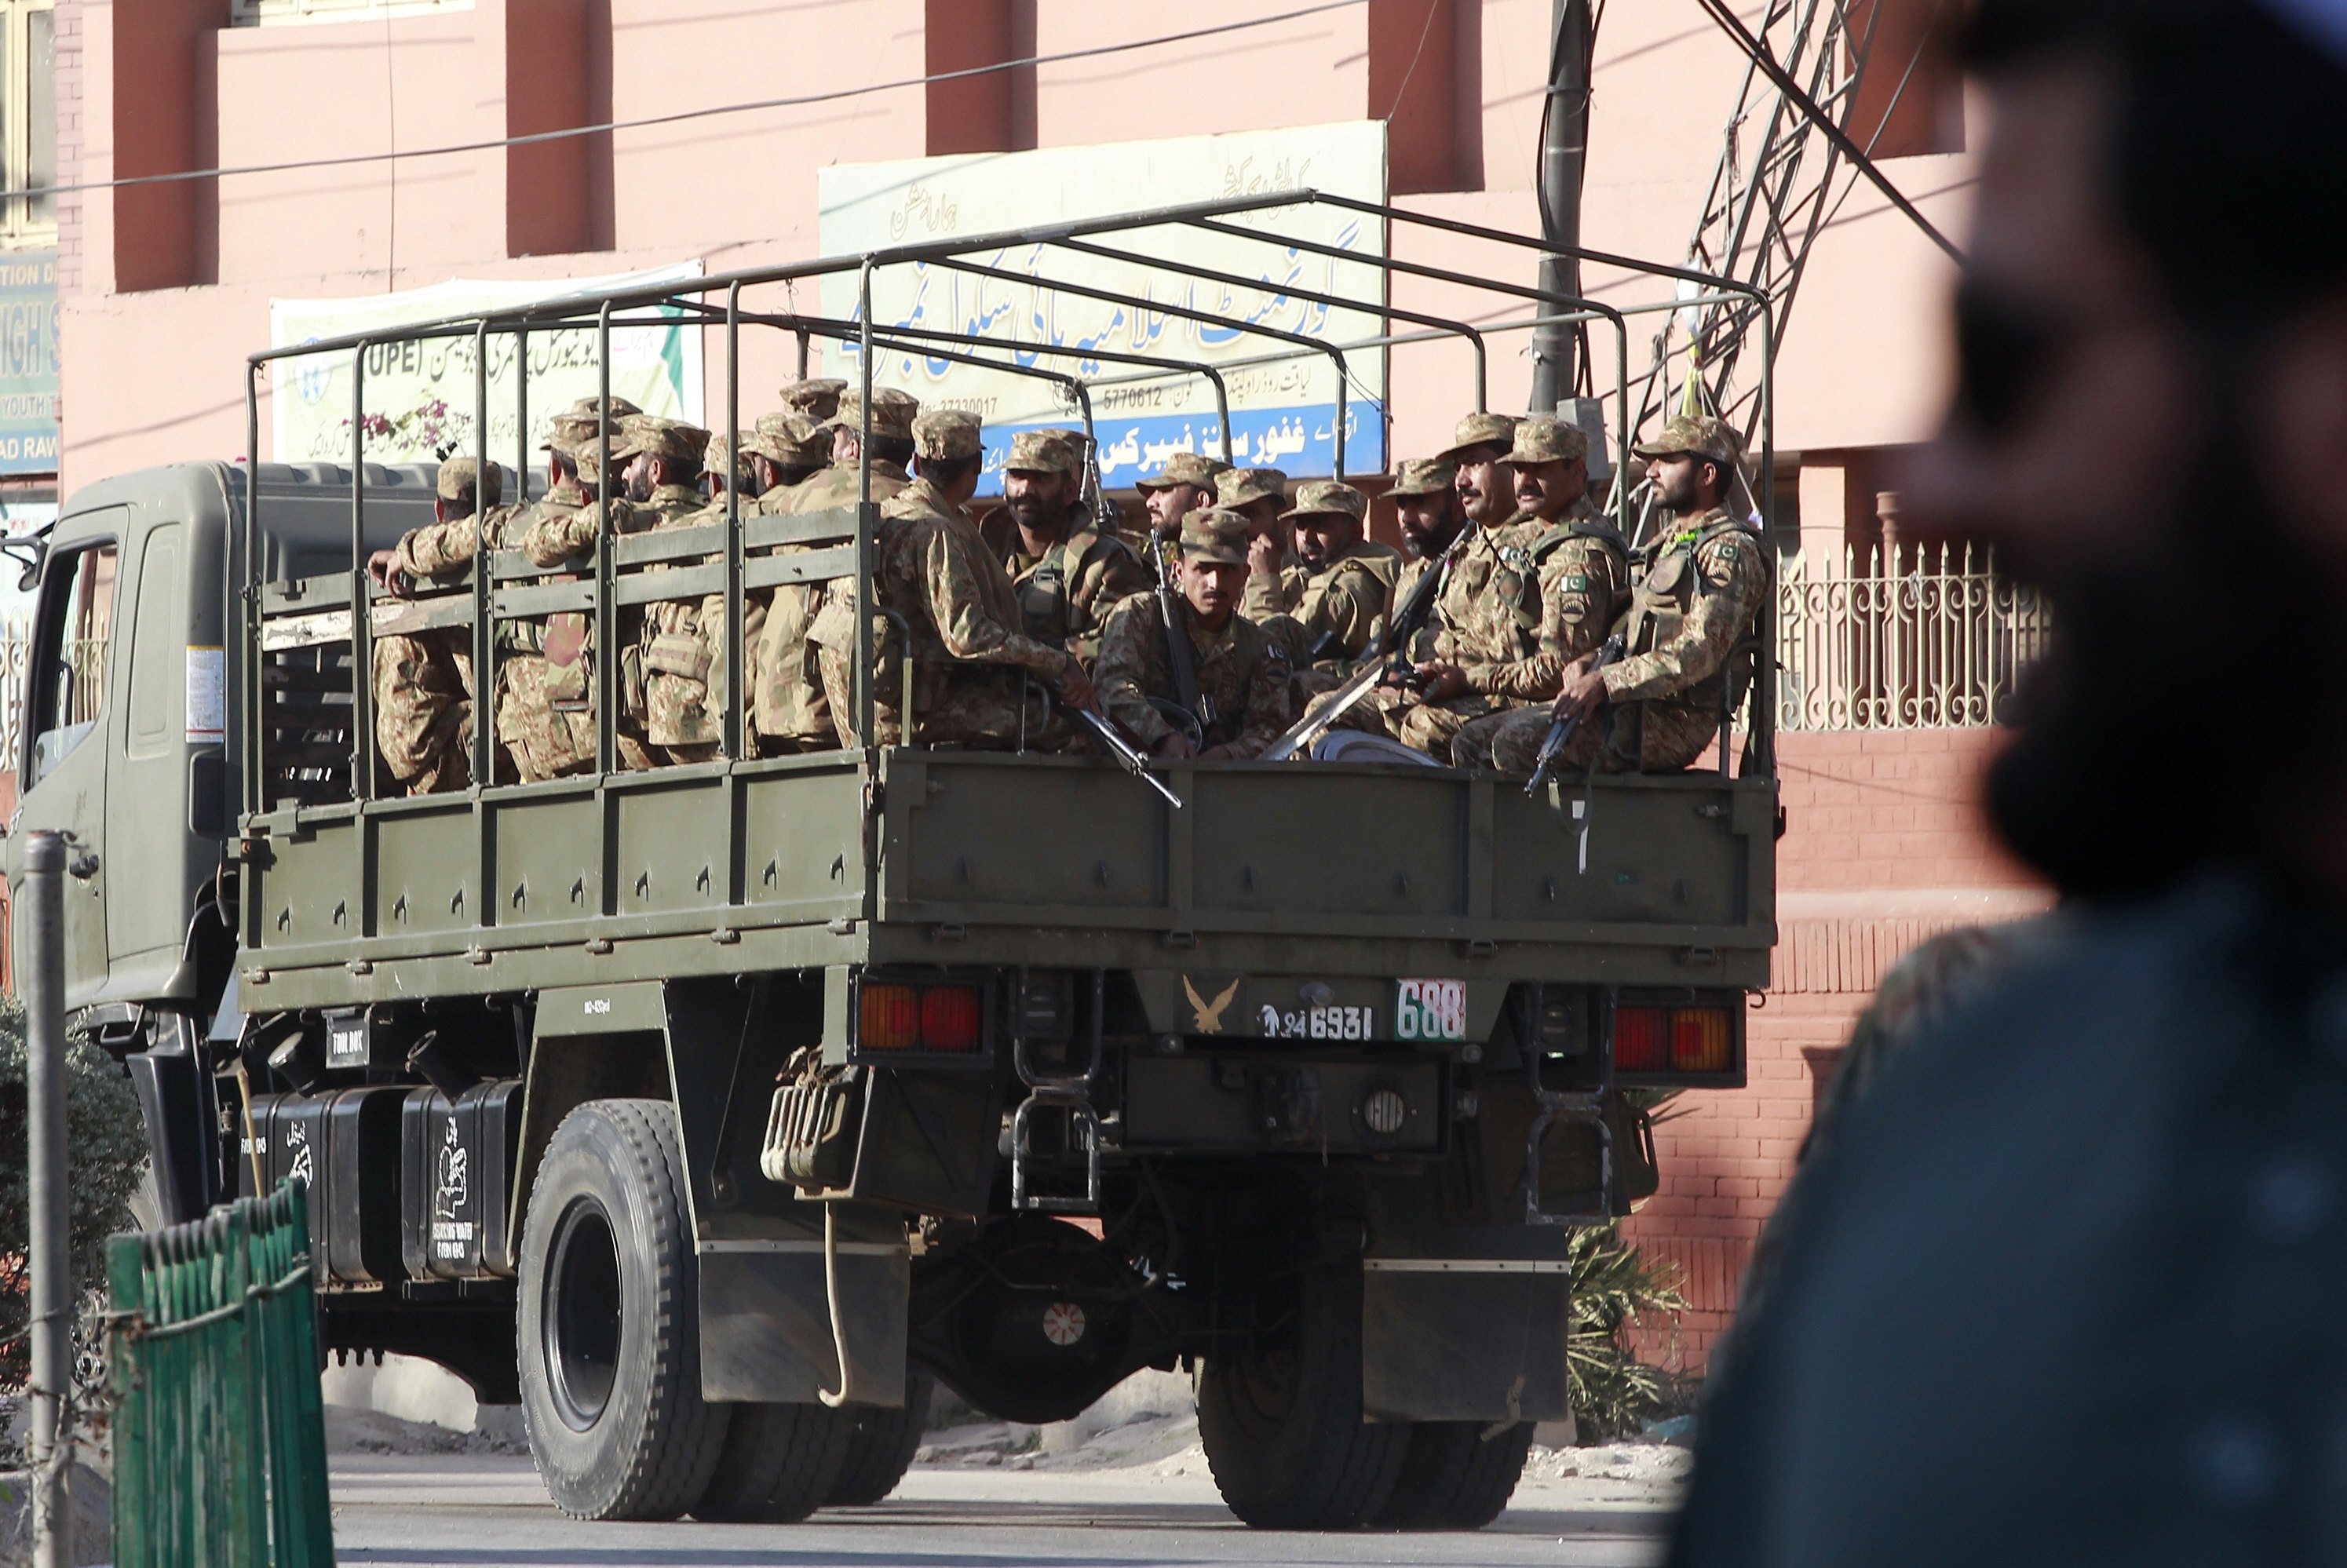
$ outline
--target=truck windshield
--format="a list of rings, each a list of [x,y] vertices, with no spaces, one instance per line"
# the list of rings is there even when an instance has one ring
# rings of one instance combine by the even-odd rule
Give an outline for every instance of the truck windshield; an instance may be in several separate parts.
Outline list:
[[[40,642],[34,651],[37,677],[30,685],[39,710],[33,717],[35,738],[26,788],[36,783],[95,729],[103,707],[117,574],[117,550],[111,543],[87,548],[52,564],[47,577],[47,599],[38,620]]]

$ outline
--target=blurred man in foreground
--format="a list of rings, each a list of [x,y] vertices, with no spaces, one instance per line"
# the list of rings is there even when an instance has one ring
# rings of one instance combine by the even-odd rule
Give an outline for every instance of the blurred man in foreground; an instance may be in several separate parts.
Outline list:
[[[1982,0],[1969,44],[1995,109],[1957,319],[1961,379],[1946,434],[1901,489],[1917,520],[1981,541],[2053,602],[2058,646],[2030,677],[2020,734],[1990,771],[1989,806],[2006,840],[2068,896],[2068,916],[1990,987],[1900,1052],[1801,1172],[1768,1291],[1719,1360],[1674,1563],[1773,1565],[2338,1562],[2347,1552],[2347,253],[2317,237],[2347,217],[2347,0]],[[2186,636],[2233,580],[2255,601],[2254,653]]]

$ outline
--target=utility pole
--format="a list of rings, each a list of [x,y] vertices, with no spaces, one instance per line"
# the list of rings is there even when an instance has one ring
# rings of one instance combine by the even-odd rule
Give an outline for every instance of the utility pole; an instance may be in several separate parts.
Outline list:
[[[1593,22],[1589,0],[1553,0],[1553,40],[1542,129],[1538,193],[1543,241],[1563,246],[1578,247],[1581,241],[1581,210],[1589,118]],[[1532,340],[1531,413],[1551,414],[1560,400],[1572,395],[1576,384],[1578,332],[1574,326],[1557,324],[1537,328]],[[1537,286],[1547,293],[1578,296],[1582,292],[1579,258],[1553,253],[1541,261]],[[1542,314],[1556,313],[1562,307],[1543,303]]]
[[[34,1568],[69,1568],[74,1557],[67,1486],[71,1438],[67,1414],[72,1368],[66,1043],[64,1036],[63,874],[67,852],[63,834],[43,830],[28,835],[19,915],[27,920],[22,993],[26,1007],[30,1282],[29,1368],[32,1400],[31,1459],[33,1494]]]

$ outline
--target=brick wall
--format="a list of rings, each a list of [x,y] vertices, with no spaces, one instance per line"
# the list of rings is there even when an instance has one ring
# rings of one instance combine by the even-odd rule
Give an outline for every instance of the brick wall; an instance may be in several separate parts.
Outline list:
[[[1683,1317],[1676,1342],[1650,1341],[1647,1352],[1698,1370],[1729,1317],[1756,1237],[1788,1179],[1819,1088],[1884,969],[1925,936],[1956,925],[2015,917],[2045,907],[2047,897],[1996,845],[1976,805],[1976,777],[1997,741],[1992,730],[1785,734],[1778,742],[1787,832],[1779,845],[1779,933],[1771,990],[1747,1018],[1748,1087],[1737,1092],[1689,1094],[1672,1106],[1656,1136],[1663,1187],[1627,1224],[1632,1237],[1679,1265],[1692,1309]]]
[[[55,83],[57,131],[57,181],[65,186],[78,182],[87,135],[84,116],[84,0],[56,0],[54,9]],[[84,198],[77,193],[58,197],[58,288],[62,295],[79,292],[83,238],[81,220]]]

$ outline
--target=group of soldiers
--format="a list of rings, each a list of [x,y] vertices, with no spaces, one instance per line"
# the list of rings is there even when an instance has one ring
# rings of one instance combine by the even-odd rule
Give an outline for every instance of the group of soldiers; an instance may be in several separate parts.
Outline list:
[[[1715,418],[1677,418],[1641,446],[1656,526],[1635,550],[1590,499],[1585,432],[1552,415],[1469,415],[1444,452],[1402,464],[1389,494],[1409,553],[1369,538],[1363,491],[1180,453],[1138,486],[1146,517],[1130,523],[1087,482],[1092,453],[1080,430],[1020,430],[1008,452],[1001,506],[972,515],[984,460],[978,416],[876,388],[869,409],[838,380],[804,380],[783,389],[784,406],[730,440],[614,400],[608,421],[590,398],[554,421],[548,493],[527,507],[500,505],[497,472],[455,458],[439,469],[437,518],[373,558],[371,572],[394,595],[410,595],[466,567],[486,539],[557,574],[591,575],[595,552],[620,536],[748,518],[835,512],[868,491],[881,511],[872,555],[872,743],[1070,751],[1084,743],[1072,714],[1101,713],[1151,756],[1245,759],[1261,755],[1373,660],[1386,677],[1327,722],[1440,764],[1525,774],[1558,718],[1577,721],[1556,764],[1573,770],[1664,770],[1687,766],[1711,742],[1751,662],[1747,643],[1769,572],[1758,536],[1730,505],[1740,478],[1736,437]],[[623,770],[711,760],[722,754],[730,667],[724,593],[622,606],[615,651],[599,650],[589,614],[498,622],[496,778],[530,782],[594,770],[598,661],[616,657],[615,759]],[[771,755],[856,746],[855,579],[832,577],[754,589],[744,596],[743,750]],[[378,756],[399,791],[418,794],[469,786],[475,691],[470,629],[378,633],[373,664]],[[756,548],[784,552],[819,548],[814,528]]]

